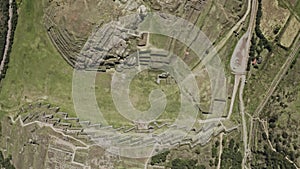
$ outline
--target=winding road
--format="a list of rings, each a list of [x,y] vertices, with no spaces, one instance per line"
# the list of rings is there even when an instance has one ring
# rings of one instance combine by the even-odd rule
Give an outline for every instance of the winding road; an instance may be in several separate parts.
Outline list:
[[[246,75],[245,75],[249,56],[249,52],[251,39],[255,25],[255,21],[257,6],[257,2],[258,1],[254,0],[252,2],[251,8],[251,13],[249,25],[247,32],[244,34],[238,42],[235,48],[231,59],[230,64],[231,69],[235,75],[235,81],[231,101],[228,117],[229,119],[232,113],[235,99],[236,92],[237,94],[238,87],[240,84],[239,93],[239,106],[240,114],[242,118],[243,138],[244,150],[244,154],[242,162],[242,169],[247,168],[247,158],[250,154],[251,152],[247,143],[248,140],[247,123],[245,116],[245,109],[244,105],[243,96],[244,87],[246,80]]]

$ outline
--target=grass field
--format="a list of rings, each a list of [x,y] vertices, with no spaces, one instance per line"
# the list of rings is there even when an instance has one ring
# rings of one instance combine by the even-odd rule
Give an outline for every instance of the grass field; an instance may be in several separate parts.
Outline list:
[[[166,36],[157,34],[150,34],[150,38],[149,41],[152,47],[153,46],[161,49],[168,50],[172,51],[173,53],[174,54],[178,56],[191,68],[192,68],[197,64],[198,64],[200,60],[199,58],[194,51],[190,49],[184,44],[181,41],[173,39],[173,40],[170,38]],[[188,52],[189,54],[187,55],[184,53]]]
[[[121,9],[118,9],[116,4],[109,1],[103,1],[99,2],[98,0],[80,1],[65,1],[56,0],[47,2],[47,10],[46,14],[52,19],[55,24],[52,25],[59,30],[67,29],[65,30],[70,33],[75,37],[86,39],[90,34],[94,28],[94,26],[103,23],[107,23],[118,16]]]
[[[149,38],[150,36],[149,42],[150,44],[158,48],[159,48],[163,49],[168,50],[171,39],[172,38],[166,37],[168,36],[157,34],[150,34]]]
[[[273,54],[268,53],[263,51],[261,55],[264,59],[262,63],[259,67],[258,69],[251,68],[250,73],[250,74],[247,78],[248,83],[245,86],[244,96],[245,104],[246,108],[249,113],[253,113],[263,98],[264,95],[268,89],[270,84],[280,68],[281,68],[286,58],[288,53],[284,50],[278,46],[274,46],[274,50]]]
[[[142,111],[148,110],[150,107],[150,103],[148,100],[150,92],[155,89],[162,89],[165,93],[167,101],[166,109],[159,118],[159,120],[164,120],[170,121],[175,120],[177,116],[180,109],[180,96],[179,89],[176,84],[164,84],[161,81],[161,85],[156,84],[155,79],[157,72],[149,71],[143,71],[134,78],[130,85],[130,93],[129,97],[134,107],[139,110]],[[111,91],[111,82],[112,74],[108,73],[98,73],[96,80],[96,96],[98,104],[100,107],[100,109],[108,123],[117,127],[124,125],[129,125],[130,121],[124,118],[116,109],[112,98]]]
[[[196,23],[195,22],[196,27],[197,25],[201,30],[204,24],[205,20],[205,19],[209,13],[211,9],[213,2],[214,1],[207,1],[206,4],[207,2],[206,6],[202,11]]]
[[[295,6],[297,4],[297,0],[288,0],[289,3],[293,6]]]
[[[2,111],[7,111],[16,109],[25,103],[38,101],[47,102],[60,106],[64,110],[74,115],[74,111],[72,103],[71,93],[72,85],[72,69],[65,62],[53,46],[47,35],[46,30],[43,24],[43,1],[39,0],[32,0],[30,1],[26,0],[21,3],[19,7],[19,19],[15,34],[14,42],[10,58],[9,68],[5,79],[1,82],[0,103]]]
[[[226,17],[222,11],[218,9],[216,5],[213,5],[207,17],[201,30],[202,30],[209,39],[214,43],[220,34],[221,30],[221,26],[219,20],[222,22],[226,22]]]
[[[212,5],[211,5],[209,13],[207,14],[205,19],[201,25],[202,25],[201,29],[210,40],[211,42],[215,42],[216,43],[222,39],[223,37],[230,29],[242,16],[245,12],[247,8],[246,1],[240,1],[229,0],[225,1],[213,1]],[[202,22],[202,21],[198,23],[197,24],[197,25]]]
[[[167,82],[162,80],[160,84],[155,83],[157,75],[161,73],[162,72],[152,71],[143,71],[135,77],[131,83],[130,88],[130,99],[131,99],[134,106],[138,109],[142,111],[147,111],[150,107],[149,96],[152,90],[156,89],[160,89],[165,93],[167,101],[167,104],[165,112],[160,118],[168,120],[171,119],[176,119],[180,109],[180,92],[178,87],[176,83],[174,81],[173,84],[169,78],[169,83],[165,83]]]
[[[119,113],[118,112],[114,104],[111,93],[111,84],[112,74],[108,73],[98,73],[96,79],[95,86],[95,90],[97,102],[103,115],[106,120],[110,125],[114,125],[116,127],[120,127],[123,125],[129,125],[130,121],[125,118]]]
[[[279,29],[283,28],[287,21],[290,14],[289,10],[287,9],[285,9],[279,6],[278,1],[279,0],[263,0],[262,3],[262,12],[263,10],[261,21],[261,30],[268,40],[274,40],[276,34],[274,34],[274,30],[279,28]]]
[[[283,46],[287,47],[291,47],[290,46],[293,42],[293,41],[297,35],[299,31],[300,27],[300,22],[293,16],[291,20],[289,22],[287,27],[280,40],[280,42]]]
[[[299,17],[300,15],[300,1],[297,1],[297,2],[294,9],[295,9],[295,11],[298,15]]]

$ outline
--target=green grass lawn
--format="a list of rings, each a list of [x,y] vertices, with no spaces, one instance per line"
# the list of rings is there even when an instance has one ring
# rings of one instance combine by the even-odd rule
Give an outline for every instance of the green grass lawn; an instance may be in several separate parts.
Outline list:
[[[136,76],[133,80],[130,85],[130,93],[129,97],[132,103],[135,108],[141,111],[145,111],[150,108],[149,95],[152,90],[157,89],[162,89],[166,95],[167,103],[165,111],[161,114],[158,120],[165,121],[174,121],[177,117],[180,110],[180,94],[179,89],[176,84],[164,84],[164,83],[160,85],[156,84],[155,79],[158,73],[159,72],[147,71],[143,71]],[[111,93],[111,84],[112,74],[108,73],[98,73],[95,84],[96,84],[95,89],[97,101],[101,111],[104,117],[109,124],[114,126],[119,127],[123,125],[129,125],[130,121],[124,118],[117,110],[114,104],[113,99]]]
[[[24,0],[19,7],[19,18],[17,28],[15,33],[14,42],[10,56],[9,68],[7,72],[6,77],[1,83],[0,100],[1,109],[7,111],[16,109],[24,104],[28,102],[35,102],[39,101],[46,102],[59,106],[64,110],[74,115],[74,110],[71,96],[72,84],[72,68],[68,66],[54,47],[47,35],[46,30],[43,24],[43,1],[39,0]]]
[[[112,74],[108,73],[98,73],[96,78],[95,85],[95,90],[97,102],[101,112],[103,113],[103,116],[107,122],[115,127],[120,127],[125,125],[129,125],[131,124],[129,120],[128,120],[119,113],[116,108],[114,104],[113,99],[111,93],[111,84]]]
[[[300,16],[300,2],[299,0],[296,4],[294,9],[298,16]]]
[[[160,119],[171,120],[172,120],[176,119],[178,114],[180,111],[181,102],[180,97],[180,92],[178,87],[176,83],[174,82],[172,83],[170,79],[168,83],[165,82],[167,81],[163,81],[159,84],[156,83],[156,79],[158,75],[159,74],[163,72],[157,71],[144,71],[140,73],[133,79],[133,80],[130,85],[130,98],[132,102],[133,106],[134,106],[141,111],[145,111],[149,109],[150,107],[149,96],[152,90],[157,89],[161,89],[164,93],[166,95],[167,103],[165,111],[160,117]]]
[[[254,112],[264,97],[265,94],[277,73],[282,66],[286,59],[288,54],[288,52],[284,50],[277,46],[274,46],[274,50],[272,54],[266,52],[262,52],[263,62],[259,67],[258,69],[253,69],[255,68],[251,67],[251,77],[249,74],[247,79],[248,83],[245,86],[244,96],[245,106],[247,110],[250,114]]]
[[[149,43],[158,48],[168,50],[170,41],[171,41],[171,38],[168,37],[164,35],[156,34],[150,34],[150,36]]]

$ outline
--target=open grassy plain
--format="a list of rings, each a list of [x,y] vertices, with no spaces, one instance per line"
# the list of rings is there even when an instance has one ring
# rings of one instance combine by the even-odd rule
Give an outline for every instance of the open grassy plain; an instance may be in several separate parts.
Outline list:
[[[263,12],[261,20],[261,24],[260,26],[263,33],[268,40],[274,40],[277,34],[276,32],[277,32],[282,28],[283,28],[287,21],[289,17],[290,13],[288,9],[283,8],[279,6],[279,4],[278,0],[262,0],[262,10]]]
[[[293,42],[293,41],[297,35],[299,31],[300,27],[300,23],[293,15],[292,18],[291,18],[285,31],[282,36],[280,41],[281,45],[282,45],[286,47],[290,47],[290,46]]]
[[[19,7],[19,19],[15,34],[14,42],[10,56],[9,68],[5,79],[1,82],[0,103],[1,109],[3,112],[7,112],[18,109],[18,107],[25,103],[38,101],[47,102],[60,106],[64,110],[72,114],[74,112],[71,95],[72,83],[72,69],[65,62],[53,46],[47,35],[46,30],[43,24],[43,1],[39,0],[33,0],[31,1],[23,1]]]
[[[130,121],[128,120],[119,113],[118,112],[114,104],[111,93],[111,86],[112,74],[110,73],[98,73],[96,78],[95,85],[95,89],[96,97],[100,110],[103,114],[104,117],[109,124],[114,126],[116,127],[120,127],[123,125],[129,125]]]
[[[180,92],[178,87],[176,83],[170,80],[167,84],[166,81],[161,81],[161,85],[156,83],[156,78],[159,73],[155,71],[143,71],[136,76],[133,80],[130,85],[130,93],[129,97],[131,101],[133,106],[137,109],[141,111],[145,111],[150,108],[149,95],[151,91],[155,89],[159,89],[163,90],[166,96],[167,102],[166,109],[159,118],[159,121],[166,121],[170,122],[176,119],[180,109]],[[111,94],[111,82],[112,74],[108,73],[98,73],[96,81],[96,95],[97,101],[101,111],[104,115],[105,119],[112,125],[119,127],[123,125],[128,125],[131,123],[126,119],[116,110]]]
[[[288,54],[287,51],[284,50],[278,46],[274,46],[274,48],[273,53],[267,52],[265,48],[261,55],[264,59],[262,64],[258,66],[258,69],[251,69],[250,73],[247,79],[248,83],[245,86],[245,90],[244,94],[245,100],[245,105],[247,108],[249,112],[254,112],[259,103],[261,102],[266,91],[269,87],[269,85],[272,81],[275,76],[282,65]]]
[[[240,20],[245,12],[247,8],[247,4],[245,0],[241,1],[237,1],[231,0],[225,1],[221,0],[223,1],[213,1],[212,5],[211,5],[209,13],[207,14],[203,24],[198,23],[198,24],[203,25],[201,29],[206,35],[210,40],[212,43],[220,41],[225,34],[232,28],[234,24]]]
[[[300,1],[297,1],[294,9],[295,11],[298,15],[299,17],[300,15]]]

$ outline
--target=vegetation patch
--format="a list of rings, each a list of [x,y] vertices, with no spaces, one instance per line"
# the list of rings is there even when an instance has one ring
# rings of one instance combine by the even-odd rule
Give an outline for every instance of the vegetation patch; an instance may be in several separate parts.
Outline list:
[[[289,22],[287,27],[280,40],[280,44],[286,47],[290,47],[298,33],[300,28],[300,23],[293,15],[291,19]]]
[[[259,69],[251,69],[249,75],[247,79],[247,83],[245,86],[244,96],[245,98],[245,105],[248,110],[248,112],[254,112],[259,104],[263,98],[263,96],[268,89],[270,84],[272,83],[273,77],[275,77],[278,72],[278,70],[282,67],[285,60],[288,54],[288,52],[280,47],[276,45],[273,49],[272,53],[268,52],[264,49],[262,53],[261,51],[261,56],[263,60],[261,64],[256,66]]]
[[[270,52],[272,52],[273,48],[271,42],[266,38],[261,29],[261,19],[263,15],[262,6],[262,0],[258,0],[258,7],[256,16],[255,29],[255,35],[252,36],[250,49],[249,53],[249,57],[247,67],[247,71],[249,71],[251,67],[251,64],[253,64],[254,68],[258,68],[258,65],[255,63],[254,65],[253,62],[257,62],[257,60],[262,60],[261,54],[262,54],[264,49],[266,49]],[[278,34],[280,28],[278,26],[273,34]],[[258,61],[258,63],[259,65],[261,61]]]
[[[227,143],[224,139],[222,143],[224,147],[223,150],[223,152],[221,158],[221,168],[239,168],[241,167],[242,159],[242,154],[240,150],[240,143],[235,141],[234,139],[230,139],[229,143],[228,141]]]
[[[0,58],[2,61],[2,58],[4,50],[6,39],[7,31],[8,27],[7,23],[8,23],[9,16],[8,9],[9,5],[9,1],[1,1],[0,4]]]
[[[167,156],[170,152],[171,151],[167,151],[160,153],[152,157],[151,160],[150,164],[153,165],[160,164],[164,164],[166,161]]]
[[[295,9],[295,11],[299,17],[300,15],[300,1],[297,1],[294,9]]]
[[[150,44],[158,48],[168,50],[170,46],[169,47],[171,40],[171,38],[164,35],[156,34],[150,34],[150,38],[149,40]]]
[[[184,159],[176,158],[178,159],[174,159],[171,163],[172,164],[171,168],[174,169],[205,169],[206,167],[202,165],[201,166],[197,166],[197,160],[189,159]]]
[[[129,125],[130,121],[128,120],[119,113],[116,108],[113,101],[111,93],[111,86],[112,74],[110,73],[98,73],[96,78],[95,85],[95,91],[96,97],[99,107],[99,108],[103,114],[104,117],[107,122],[115,127],[120,127],[124,125]]]
[[[272,151],[270,147],[265,143],[263,150],[262,148],[262,151],[257,151],[253,153],[253,158],[251,166],[251,168],[258,169],[264,168],[269,169],[277,168],[286,169],[296,169],[292,164],[285,159],[284,155],[281,154],[277,152]]]
[[[209,12],[206,17],[203,27],[201,27],[201,29],[210,40],[212,42],[216,42],[220,40],[235,23],[242,17],[243,13],[246,8],[246,5],[241,5],[244,3],[242,2],[229,0],[224,3],[215,0],[211,7]]]
[[[210,143],[204,146],[198,145],[192,148],[188,145],[184,145],[176,147],[168,151],[166,151],[157,155],[155,155],[152,159],[150,163],[154,168],[159,166],[160,168],[162,167],[174,169],[197,169],[214,168],[218,165],[219,149],[221,143],[219,142],[219,138],[213,138]]]
[[[149,95],[152,90],[156,89],[160,89],[164,92],[166,96],[167,102],[166,108],[159,118],[159,120],[166,120],[171,122],[175,120],[180,110],[181,105],[180,100],[180,92],[178,87],[173,78],[164,79],[160,81],[160,84],[156,83],[158,75],[163,72],[151,71],[144,71],[138,74],[133,80],[130,85],[130,93],[129,97],[133,106],[137,109],[141,111],[145,111],[150,108]],[[129,125],[131,123],[126,119],[117,111],[112,98],[111,93],[111,82],[112,74],[108,73],[98,73],[96,81],[96,96],[98,104],[100,107],[101,112],[103,112],[105,119],[111,124],[115,126]]]
[[[3,1],[2,8],[0,13],[2,12],[4,13],[0,14],[0,20],[2,15],[3,16],[3,20],[1,21],[0,25],[3,29],[3,31],[0,31],[0,60],[2,61],[5,48],[8,28],[8,16],[9,18],[8,9],[9,5],[8,1]],[[8,45],[7,55],[4,62],[4,67],[1,74],[0,81],[5,77],[7,69],[8,69],[9,56],[10,56],[12,46],[14,38],[14,34],[17,24],[18,16],[17,9],[17,5],[15,0],[13,0],[11,5],[12,5],[13,14],[11,15],[13,16],[11,20],[11,33],[10,40]]]
[[[279,6],[278,1],[279,0],[262,0],[262,9],[264,12],[263,16],[262,14],[261,24],[261,28],[263,33],[269,41],[270,40],[274,40],[276,36],[274,33],[276,29],[280,29],[283,28],[287,21],[290,13],[288,9],[285,9]]]
[[[10,169],[15,169],[15,167],[14,167],[12,163],[11,165],[12,156],[10,155],[6,158],[5,159],[1,151],[0,152],[0,166],[1,168]]]
[[[276,151],[284,156],[286,156],[291,160],[297,163],[298,167],[300,164],[300,152],[299,148],[300,146],[300,142],[298,137],[300,126],[299,120],[300,116],[299,112],[300,110],[300,102],[299,98],[300,94],[300,80],[299,75],[300,65],[299,58],[292,63],[287,75],[283,78],[274,94],[272,95],[261,116],[261,118],[265,118],[268,120],[269,132],[269,138],[272,144]]]
[[[24,1],[19,7],[19,11],[18,26],[17,26],[14,38],[14,42],[10,56],[9,68],[6,74],[6,78],[1,83],[0,104],[3,111],[8,111],[16,109],[20,106],[29,102],[41,101],[42,102],[48,102],[57,105],[61,105],[62,110],[74,115],[74,110],[71,96],[72,82],[72,69],[63,60],[51,43],[44,28],[43,21],[43,2],[39,0],[32,1]]]
[[[170,78],[162,80],[159,84],[156,82],[159,75],[160,74],[164,72],[160,71],[143,71],[138,74],[133,80],[130,85],[130,98],[134,107],[135,107],[141,111],[145,111],[149,109],[150,107],[149,96],[152,90],[158,89],[162,90],[165,94],[168,102],[167,104],[166,111],[171,111],[169,112],[173,117],[174,118],[176,118],[176,114],[179,112],[180,106],[180,94],[179,89],[174,79]],[[172,119],[171,117],[167,117],[165,118],[170,118]]]

